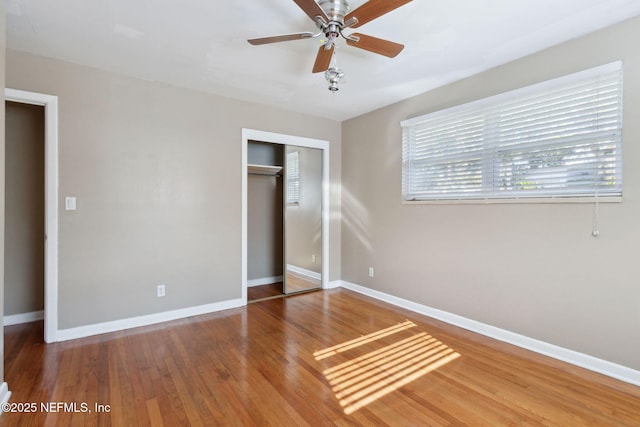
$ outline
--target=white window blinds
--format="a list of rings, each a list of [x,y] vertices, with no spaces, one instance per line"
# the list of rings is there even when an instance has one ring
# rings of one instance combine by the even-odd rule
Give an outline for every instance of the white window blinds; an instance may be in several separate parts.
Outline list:
[[[482,100],[408,120],[402,122],[403,134],[403,196],[406,201],[474,199],[558,198],[622,195],[621,135],[622,131],[622,65],[618,62]]]
[[[287,196],[287,204],[294,205],[299,203],[300,191],[299,161],[299,151],[294,151],[287,153],[286,168]]]

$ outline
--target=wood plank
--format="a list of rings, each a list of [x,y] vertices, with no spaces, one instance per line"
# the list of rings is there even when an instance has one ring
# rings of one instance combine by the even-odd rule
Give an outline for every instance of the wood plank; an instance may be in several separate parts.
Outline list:
[[[181,425],[488,425],[640,425],[640,388],[413,313],[346,290],[338,289],[269,300],[236,309],[63,343],[43,344],[43,322],[5,327],[5,377],[13,393],[11,402],[85,402],[93,409],[96,403],[111,406],[109,413],[39,412],[32,414],[4,413],[0,418],[0,426],[35,425],[103,426],[138,425],[142,426]]]
[[[284,296],[283,289],[283,282],[276,282],[278,283],[248,287],[247,290],[247,295],[248,301],[252,301],[279,296]]]

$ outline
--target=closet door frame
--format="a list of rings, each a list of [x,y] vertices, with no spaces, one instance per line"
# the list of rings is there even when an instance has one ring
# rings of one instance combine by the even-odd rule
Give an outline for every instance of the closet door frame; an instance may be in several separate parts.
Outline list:
[[[283,145],[293,145],[308,148],[322,149],[322,258],[321,289],[328,289],[329,277],[329,191],[329,172],[330,168],[329,161],[329,141],[264,131],[242,128],[242,229],[241,236],[242,240],[241,247],[241,281],[243,306],[247,304],[247,249],[248,245],[247,236],[247,198],[248,172],[247,168],[248,144],[250,140]]]
[[[45,118],[45,132],[44,139],[45,161],[45,237],[44,241],[45,259],[44,298],[44,342],[49,343],[58,342],[58,324],[58,244],[59,219],[58,206],[59,191],[58,162],[58,96],[7,88],[4,91],[6,101],[43,106]]]

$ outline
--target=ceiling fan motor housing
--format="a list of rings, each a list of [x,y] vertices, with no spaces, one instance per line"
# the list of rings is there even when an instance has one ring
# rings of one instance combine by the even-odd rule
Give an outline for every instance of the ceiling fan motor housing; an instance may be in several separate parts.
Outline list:
[[[348,2],[345,0],[319,0],[318,5],[323,9],[330,21],[336,21],[342,24],[344,23],[344,17],[349,13],[351,9]]]
[[[344,16],[349,13],[351,8],[346,0],[320,0],[318,4],[326,14],[329,21],[324,23],[324,19],[320,19],[317,23],[319,27],[325,34],[327,41],[325,44],[325,49],[329,50],[335,41],[341,34],[344,24]]]

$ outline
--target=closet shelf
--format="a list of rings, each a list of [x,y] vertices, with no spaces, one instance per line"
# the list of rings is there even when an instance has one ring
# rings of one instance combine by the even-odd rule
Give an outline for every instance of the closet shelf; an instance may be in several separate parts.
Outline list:
[[[250,174],[264,175],[277,176],[281,172],[282,168],[281,166],[257,165],[259,164],[248,164],[247,166],[249,175]]]

